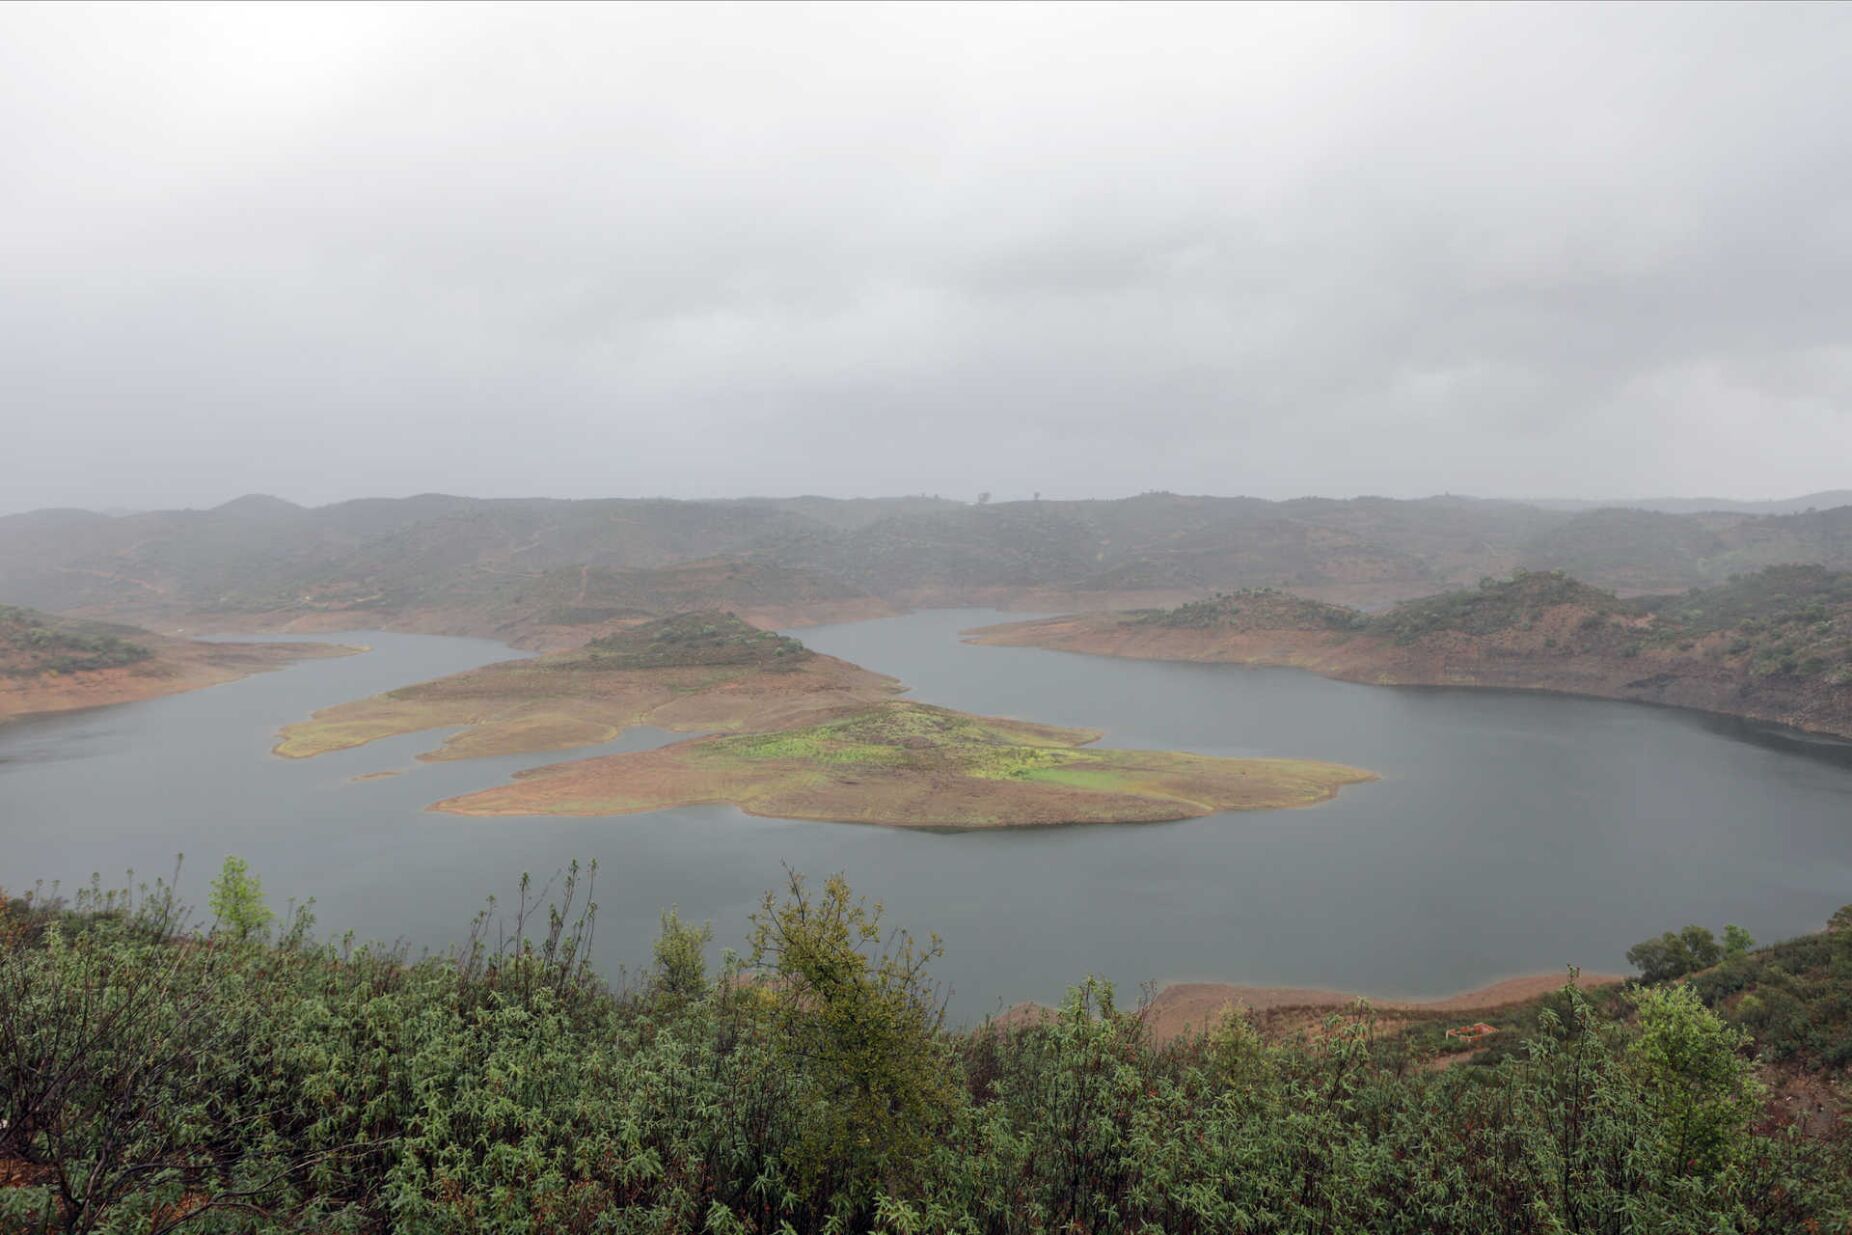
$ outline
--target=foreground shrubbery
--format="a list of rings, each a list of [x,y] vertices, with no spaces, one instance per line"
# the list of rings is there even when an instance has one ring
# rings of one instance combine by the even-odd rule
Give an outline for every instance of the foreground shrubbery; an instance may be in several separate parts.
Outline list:
[[[14,900],[0,922],[0,1061],[0,1228],[24,1230],[1178,1232],[1777,1232],[1849,1230],[1852,1166],[1845,1144],[1754,1133],[1761,1100],[1742,1038],[1683,985],[1642,989],[1613,1017],[1570,988],[1549,1004],[1530,1043],[1495,1066],[1429,1071],[1362,1009],[1290,1044],[1266,1044],[1238,1017],[1197,1039],[1156,1048],[1104,985],[1087,981],[1043,1024],[947,1033],[927,969],[938,950],[889,933],[838,879],[816,890],[795,881],[756,916],[752,952],[708,974],[704,933],[665,916],[653,973],[633,990],[610,991],[587,968],[590,920],[570,877],[556,905],[536,911],[526,887],[505,938],[486,916],[455,956],[412,960],[397,951],[316,945],[301,914],[279,934],[261,925],[242,871],[229,872],[214,893],[239,920],[194,935],[166,886],[131,897],[91,890],[71,905]]]

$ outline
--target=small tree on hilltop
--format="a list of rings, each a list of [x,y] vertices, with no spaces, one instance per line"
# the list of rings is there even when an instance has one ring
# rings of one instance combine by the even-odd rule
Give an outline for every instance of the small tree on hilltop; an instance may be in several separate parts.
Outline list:
[[[251,873],[245,860],[235,856],[227,856],[220,873],[212,883],[208,902],[218,924],[237,938],[243,940],[263,931],[275,916],[264,900],[260,879]]]
[[[1648,983],[1668,981],[1717,964],[1724,957],[1724,950],[1709,929],[1696,925],[1688,925],[1678,932],[1666,932],[1658,938],[1644,941],[1627,951],[1627,960],[1642,971],[1642,980]],[[1751,943],[1746,932],[1741,932],[1740,941],[1745,951]]]
[[[1725,924],[1723,940],[1723,954],[1726,959],[1737,959],[1747,954],[1755,945],[1754,939],[1745,928],[1734,924]]]

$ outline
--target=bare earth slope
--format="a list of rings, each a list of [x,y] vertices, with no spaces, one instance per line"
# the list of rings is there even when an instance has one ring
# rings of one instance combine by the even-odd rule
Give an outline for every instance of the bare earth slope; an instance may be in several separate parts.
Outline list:
[[[0,606],[0,718],[134,701],[220,684],[304,658],[351,654],[358,649],[310,643],[212,643],[166,637],[133,627],[69,619],[11,606]]]
[[[575,748],[608,742],[628,727],[643,725],[689,733],[787,727],[865,709],[902,691],[894,680],[840,660],[810,652],[795,641],[752,627],[731,614],[700,612],[651,622],[591,642],[576,651],[496,664],[319,711],[310,720],[285,727],[274,752],[287,757],[307,757],[396,735],[436,729],[460,729],[425,759],[455,759]]]
[[[1346,680],[1377,684],[1478,686],[1541,690],[1686,707],[1771,721],[1809,730],[1852,736],[1852,574],[1809,567],[1775,567],[1715,588],[1677,596],[1625,601],[1554,572],[1534,573],[1405,604],[1376,617],[1269,591],[1243,592],[1158,613],[1085,615],[995,626],[969,633],[979,644],[1029,646],[1122,657],[1298,667]]]
[[[578,747],[605,742],[632,724],[709,733],[657,750],[584,759],[521,772],[512,783],[440,802],[433,809],[470,815],[627,814],[702,803],[729,803],[759,815],[895,825],[964,828],[1174,820],[1228,810],[1279,808],[1317,803],[1371,774],[1343,766],[1290,759],[1223,759],[1163,752],[1093,749],[1098,733],[961,713],[894,698],[901,688],[894,680],[810,651],[794,640],[752,628],[732,615],[700,612],[652,622],[593,642],[574,652],[489,667],[330,709],[284,731],[276,753],[303,758],[401,733],[460,727],[430,758],[445,759]]]

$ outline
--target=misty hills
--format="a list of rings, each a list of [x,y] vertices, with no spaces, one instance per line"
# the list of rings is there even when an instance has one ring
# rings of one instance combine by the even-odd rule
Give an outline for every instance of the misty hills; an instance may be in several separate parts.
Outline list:
[[[1599,509],[1630,509],[1672,514],[1731,513],[1754,514],[1789,514],[1852,505],[1852,488],[1813,493],[1792,498],[1768,500],[1741,500],[1705,497],[1691,498],[1656,498],[1594,501],[1566,499],[1530,499],[1527,504],[1553,510],[1582,512]]]
[[[210,510],[107,515],[54,509],[0,518],[0,598],[45,609],[138,617],[222,617],[227,625],[315,616],[325,626],[391,623],[544,642],[547,628],[589,626],[714,605],[784,623],[873,615],[903,606],[961,604],[1117,605],[1176,602],[1230,588],[1276,586],[1373,608],[1520,568],[1565,570],[1590,583],[1627,592],[1683,590],[1783,562],[1852,567],[1852,506],[1772,516],[1723,511],[1686,515],[1624,508],[1576,512],[1514,502],[1452,497],[1264,500],[1151,493],[1127,499],[966,504],[925,497],[877,499],[478,499],[440,495],[350,501],[311,509],[255,494]]]

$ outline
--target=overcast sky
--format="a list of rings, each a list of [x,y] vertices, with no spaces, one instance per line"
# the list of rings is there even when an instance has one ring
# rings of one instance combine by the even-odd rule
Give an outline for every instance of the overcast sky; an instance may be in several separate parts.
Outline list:
[[[309,502],[434,490],[495,496],[788,493],[1109,496],[1151,489],[1248,494],[1790,495],[1852,482],[1852,5],[1559,7],[760,6],[151,6],[0,8],[0,508],[206,506],[252,490]]]

